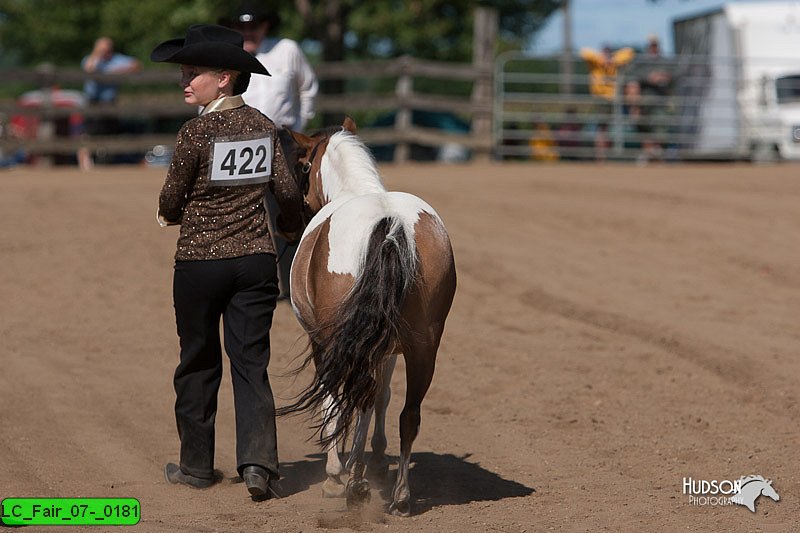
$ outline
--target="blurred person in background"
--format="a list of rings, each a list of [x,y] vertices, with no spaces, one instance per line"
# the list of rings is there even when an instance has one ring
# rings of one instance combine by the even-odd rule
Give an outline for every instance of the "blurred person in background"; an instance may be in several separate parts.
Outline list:
[[[556,148],[556,141],[554,138],[553,133],[549,124],[542,120],[537,120],[534,125],[534,130],[532,135],[528,142],[531,151],[531,155],[534,160],[541,161],[555,161],[559,160],[559,154]]]
[[[627,47],[614,51],[606,44],[600,53],[588,47],[581,49],[580,54],[589,67],[589,87],[591,94],[609,102],[613,101],[616,94],[616,78],[619,69],[632,61],[635,55],[633,48]]]
[[[632,82],[638,84],[641,100],[641,113],[642,117],[641,126],[643,151],[640,157],[640,162],[645,162],[662,159],[663,153],[663,145],[668,141],[667,137],[670,131],[670,119],[672,103],[670,100],[675,74],[674,62],[662,55],[658,35],[651,34],[648,38],[646,50],[644,54],[637,58],[632,67],[630,75]]]
[[[130,56],[115,52],[113,40],[109,37],[103,36],[96,40],[93,49],[90,54],[84,57],[81,64],[83,71],[90,74],[121,74],[137,72],[141,69],[141,64],[137,59]],[[90,106],[114,105],[118,95],[118,84],[90,79],[84,83],[84,93]],[[118,121],[112,117],[92,117],[86,121],[86,130],[89,135],[113,134],[118,132]],[[86,169],[92,168],[93,162],[88,148],[81,148],[78,153],[78,161],[81,168]]]
[[[572,106],[568,106],[564,111],[563,120],[557,127],[554,133],[561,160],[576,160],[581,158],[582,138],[582,133],[583,125],[578,116],[577,109]]]
[[[81,67],[86,73],[95,74],[120,74],[136,72],[141,69],[141,64],[137,59],[130,56],[115,52],[113,40],[109,37],[99,37],[95,42],[92,52],[82,60]],[[115,103],[118,93],[118,85],[94,80],[87,80],[84,86],[84,91],[89,103]]]
[[[245,42],[244,48],[255,56],[272,75],[268,78],[251,80],[250,86],[243,96],[248,105],[257,109],[269,117],[277,125],[300,131],[304,130],[308,121],[315,116],[315,101],[318,91],[318,82],[315,74],[298,43],[290,39],[274,36],[275,32],[280,23],[280,18],[275,9],[266,10],[260,7],[261,3],[245,2],[237,10],[232,17],[224,17],[219,21],[221,25],[234,29],[243,35]]]
[[[274,5],[267,3],[267,8],[262,7],[263,2],[242,2],[232,16],[221,18],[218,23],[242,33],[244,40],[244,48],[258,59],[272,76],[254,78],[243,96],[246,103],[262,112],[278,126],[302,132],[315,113],[315,101],[318,90],[317,77],[297,42],[290,39],[275,36],[275,32],[280,23],[280,18]],[[280,298],[285,299],[290,296],[290,269],[296,248],[278,237],[276,243],[279,260]],[[273,197],[268,193],[267,197],[271,214],[277,213],[277,206]]]
[[[635,51],[629,47],[622,48],[614,52],[610,46],[605,45],[600,52],[590,48],[581,48],[580,55],[589,67],[589,92],[599,100],[592,111],[596,118],[595,133],[595,145],[596,159],[604,161],[607,156],[610,143],[608,124],[615,124],[614,109],[614,104],[617,94],[617,76],[620,69],[632,61],[635,55]]]

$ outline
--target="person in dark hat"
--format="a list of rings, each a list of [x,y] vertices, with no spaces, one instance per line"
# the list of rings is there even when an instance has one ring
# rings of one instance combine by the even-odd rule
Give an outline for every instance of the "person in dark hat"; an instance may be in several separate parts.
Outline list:
[[[279,126],[283,126],[299,131],[303,131],[307,123],[315,114],[315,101],[318,91],[317,77],[297,42],[290,39],[276,36],[275,31],[280,23],[280,17],[275,9],[268,7],[272,4],[267,2],[264,9],[264,2],[248,2],[241,3],[232,16],[220,17],[219,24],[242,33],[244,40],[244,48],[253,54],[272,73],[270,78],[255,79],[243,96],[246,102],[268,116]]]
[[[278,292],[275,250],[263,196],[269,186],[282,210],[276,224],[289,240],[297,239],[302,228],[302,196],[287,166],[274,123],[257,110],[244,104],[241,94],[246,90],[251,74],[269,76],[267,69],[243,48],[243,38],[238,32],[217,25],[196,25],[188,28],[185,38],[169,40],[157,46],[150,55],[153,61],[179,64],[185,103],[203,108],[200,115],[186,122],[178,133],[174,154],[159,198],[158,219],[162,226],[180,224],[173,280],[173,296],[180,347],[180,360],[174,375],[176,421],[180,440],[180,464],[168,463],[164,472],[168,481],[206,489],[219,479],[214,470],[214,425],[222,367],[219,327],[222,318],[225,350],[230,360],[236,420],[236,465],[254,501],[277,496],[275,481],[279,479],[274,400],[267,373],[270,356],[269,335]]]
[[[247,104],[257,109],[269,117],[278,125],[302,132],[315,113],[315,101],[318,91],[318,81],[315,73],[297,42],[293,40],[276,36],[275,31],[281,21],[273,2],[258,2],[246,1],[241,3],[231,16],[221,18],[219,23],[240,32],[244,38],[244,48],[251,52],[271,72],[271,77],[254,79],[243,96]],[[290,269],[296,248],[279,238],[276,243],[278,249],[280,298],[288,298],[290,294]],[[274,209],[276,203],[268,194],[268,201]]]
[[[274,33],[282,21],[276,9],[270,5],[265,9],[264,2],[246,0],[241,2],[235,9],[232,16],[224,16],[219,19],[219,24],[239,31],[244,37],[244,49],[254,55],[257,54],[261,42],[270,31]]]

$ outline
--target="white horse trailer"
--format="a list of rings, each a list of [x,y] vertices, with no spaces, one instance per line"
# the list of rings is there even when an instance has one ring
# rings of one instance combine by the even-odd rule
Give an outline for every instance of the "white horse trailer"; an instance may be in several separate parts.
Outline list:
[[[675,89],[685,102],[693,103],[682,107],[680,121],[684,126],[681,132],[687,152],[697,158],[725,157],[741,157],[759,161],[777,159],[800,159],[800,28],[800,1],[730,3],[710,12],[674,19],[673,24],[675,50],[680,66]],[[704,83],[694,83],[702,78]]]

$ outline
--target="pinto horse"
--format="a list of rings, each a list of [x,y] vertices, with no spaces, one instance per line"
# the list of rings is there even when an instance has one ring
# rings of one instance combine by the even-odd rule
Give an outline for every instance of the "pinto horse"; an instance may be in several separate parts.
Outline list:
[[[456,288],[456,272],[450,240],[440,217],[427,203],[408,193],[386,191],[371,154],[355,134],[356,125],[348,116],[341,127],[331,128],[310,136],[289,131],[294,146],[287,157],[305,197],[307,209],[314,214],[302,236],[290,272],[291,300],[294,311],[309,336],[310,352],[302,367],[315,363],[315,378],[293,404],[279,410],[280,415],[309,410],[320,411],[321,444],[327,449],[326,481],[323,486],[324,497],[346,496],[348,508],[358,508],[369,500],[370,490],[364,473],[381,479],[389,472],[386,454],[385,415],[390,396],[390,380],[398,353],[405,357],[407,389],[404,407],[400,416],[400,459],[390,507],[391,513],[408,517],[411,511],[409,468],[412,445],[419,430],[421,404],[433,377],[437,351]],[[337,442],[346,436],[354,421],[353,443],[345,471],[337,450]],[[372,453],[368,467],[364,461],[366,441],[373,411],[376,421],[371,441]],[[340,476],[350,473],[345,487]]]

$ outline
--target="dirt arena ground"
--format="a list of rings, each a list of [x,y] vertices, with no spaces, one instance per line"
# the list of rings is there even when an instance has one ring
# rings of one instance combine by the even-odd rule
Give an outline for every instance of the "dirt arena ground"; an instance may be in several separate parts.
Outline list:
[[[134,531],[509,531],[796,531],[800,522],[800,356],[800,166],[559,166],[485,163],[466,166],[386,166],[383,170],[388,187],[417,193],[437,208],[451,232],[460,284],[445,333],[433,385],[425,402],[411,477],[415,515],[407,520],[386,514],[387,491],[376,485],[370,507],[361,514],[348,513],[342,500],[321,499],[324,462],[301,418],[279,420],[280,454],[287,498],[254,504],[235,477],[232,395],[226,367],[217,422],[217,467],[226,474],[223,483],[204,492],[166,484],[162,465],[178,458],[171,381],[178,349],[171,298],[172,259],[177,230],[159,228],[154,218],[163,169],[11,170],[0,176],[0,497],[134,497],[140,499],[143,518]],[[755,473],[771,479],[781,501],[759,497],[754,514],[742,506],[693,505],[682,491],[683,480],[735,479]],[[290,307],[283,302],[276,313],[270,371],[280,404],[301,385],[284,376],[304,342]],[[402,406],[403,368],[398,364],[390,413],[390,454],[398,454],[397,417]]]

